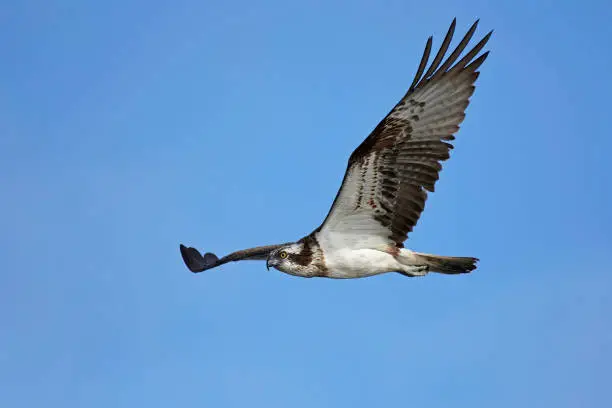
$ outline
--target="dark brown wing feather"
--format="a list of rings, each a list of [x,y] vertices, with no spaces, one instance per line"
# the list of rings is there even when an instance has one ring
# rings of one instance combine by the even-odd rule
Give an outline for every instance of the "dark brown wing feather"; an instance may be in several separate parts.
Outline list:
[[[214,253],[205,253],[203,257],[198,250],[192,247],[187,247],[181,244],[180,249],[182,257],[187,267],[194,273],[210,269],[232,261],[251,260],[266,260],[270,252],[292,243],[280,244],[256,247],[237,251],[229,254],[219,259]]]
[[[457,21],[453,20],[441,46],[432,63],[424,74],[432,47],[432,38],[428,38],[422,58],[413,81],[406,94],[350,156],[347,170],[341,187],[324,222],[315,232],[327,228],[329,232],[343,232],[358,229],[361,233],[382,234],[386,239],[401,245],[416,224],[424,208],[428,191],[433,191],[441,169],[441,163],[449,158],[449,152],[454,146],[450,143],[463,120],[478,74],[477,70],[487,57],[488,51],[475,58],[490,38],[491,31],[461,59],[457,61],[475,32],[478,22],[474,23],[449,57],[442,62],[451,42]],[[376,225],[370,222],[363,214],[369,212]]]

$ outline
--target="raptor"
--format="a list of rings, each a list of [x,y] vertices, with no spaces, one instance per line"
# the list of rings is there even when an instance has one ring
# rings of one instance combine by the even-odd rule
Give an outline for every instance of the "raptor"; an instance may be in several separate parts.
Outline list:
[[[191,272],[201,272],[232,261],[249,260],[264,260],[267,266],[292,275],[303,277],[358,278],[391,272],[411,277],[429,273],[456,274],[468,273],[475,269],[478,259],[473,257],[442,256],[417,252],[404,247],[404,243],[416,224],[424,208],[428,193],[433,191],[444,161],[450,157],[451,143],[457,133],[474,90],[480,67],[488,56],[488,51],[480,53],[491,36],[492,30],[461,57],[477,28],[478,20],[473,24],[453,51],[445,58],[456,27],[454,19],[433,61],[428,65],[432,44],[432,37],[428,38],[419,66],[412,82],[405,95],[350,156],[342,184],[324,221],[311,233],[295,242],[264,246],[237,251],[220,258],[212,253],[201,254],[197,249],[180,245],[183,260]]]

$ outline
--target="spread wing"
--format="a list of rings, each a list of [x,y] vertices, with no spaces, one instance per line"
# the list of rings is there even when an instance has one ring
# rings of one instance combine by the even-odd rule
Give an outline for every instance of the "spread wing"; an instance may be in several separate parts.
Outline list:
[[[251,260],[266,260],[270,252],[281,247],[292,244],[291,243],[263,246],[237,251],[229,254],[219,259],[214,253],[205,253],[203,257],[197,249],[191,247],[187,247],[181,244],[180,249],[182,257],[187,267],[194,273],[201,272],[221,265],[232,261]]]
[[[412,83],[406,94],[355,151],[351,155],[342,185],[323,224],[315,231],[329,238],[341,239],[343,246],[374,246],[394,244],[400,246],[417,222],[424,208],[428,190],[433,192],[441,167],[441,162],[448,159],[454,136],[465,116],[465,110],[475,88],[474,84],[479,74],[477,70],[486,59],[488,52],[478,55],[490,37],[491,31],[459,60],[479,22],[475,22],[453,52],[442,62],[454,33],[456,22],[454,19],[439,50],[425,73],[432,46],[432,36],[428,39],[419,67]]]

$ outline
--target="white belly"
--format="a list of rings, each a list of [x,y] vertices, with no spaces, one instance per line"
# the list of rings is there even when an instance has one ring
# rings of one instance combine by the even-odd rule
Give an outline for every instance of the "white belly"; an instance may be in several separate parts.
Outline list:
[[[414,269],[418,264],[414,252],[404,248],[400,249],[398,254],[394,243],[384,239],[368,235],[331,233],[324,230],[315,236],[324,255],[324,261],[326,268],[326,276],[333,278],[360,278],[390,272],[400,272],[416,276],[421,276],[425,273]],[[389,249],[393,249],[393,254]]]
[[[403,271],[406,269],[406,265],[402,264],[393,256],[387,252],[371,249],[339,249],[325,252],[325,262],[328,272],[328,276],[332,278],[352,278],[365,277],[388,272]]]

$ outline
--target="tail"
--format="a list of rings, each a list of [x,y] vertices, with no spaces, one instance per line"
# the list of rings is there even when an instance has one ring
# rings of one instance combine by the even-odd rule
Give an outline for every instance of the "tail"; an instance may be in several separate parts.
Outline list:
[[[417,262],[428,266],[430,271],[446,274],[455,274],[468,273],[477,268],[476,263],[480,260],[472,257],[459,257],[441,256],[414,252]]]

